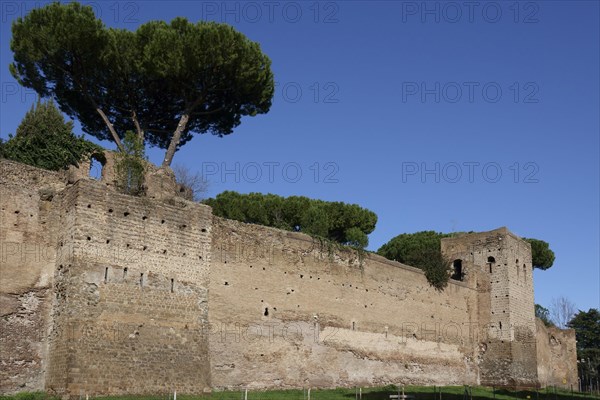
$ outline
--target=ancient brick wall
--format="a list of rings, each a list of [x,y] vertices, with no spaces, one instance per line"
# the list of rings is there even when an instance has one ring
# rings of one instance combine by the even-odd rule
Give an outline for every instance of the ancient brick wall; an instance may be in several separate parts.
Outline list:
[[[87,177],[88,163],[66,172],[55,173],[0,159],[0,393],[43,389],[65,395],[167,393],[202,393],[212,388],[241,387],[322,387],[395,384],[537,384],[555,384],[576,379],[574,334],[536,326],[533,314],[533,291],[530,246],[505,228],[442,240],[442,251],[460,262],[464,274],[440,292],[430,286],[421,270],[366,253],[362,254],[296,233],[215,218],[208,207],[176,198],[179,191],[168,171],[150,169],[147,198],[117,194],[111,181],[109,156],[101,182]]]
[[[215,218],[213,230],[213,252],[209,301],[211,330],[210,341],[213,387],[277,387],[379,385],[392,383],[457,384],[477,382],[477,368],[473,352],[473,337],[477,335],[476,316],[476,291],[463,282],[453,282],[441,293],[431,287],[420,270],[372,255],[365,255],[363,260],[354,252],[332,248],[305,235]]]
[[[577,354],[576,350],[575,331],[571,329],[566,330],[562,330],[555,327],[546,327],[541,320],[536,319],[537,335],[537,359],[538,377],[539,381],[542,386],[556,386],[566,388],[564,389],[578,388]]]
[[[468,282],[475,283],[478,293],[478,321],[481,328],[486,332],[479,345],[479,353],[481,380],[482,384],[509,385],[538,385],[537,376],[535,326],[531,255],[530,245],[505,229],[501,228],[493,231],[459,236],[442,240],[442,251],[453,259],[461,259]]]
[[[65,229],[61,233],[59,245],[67,249],[56,270],[55,282],[56,300],[53,310],[53,326],[46,389],[59,393],[81,394],[164,393],[175,390],[184,393],[201,393],[210,387],[210,372],[208,358],[208,344],[205,326],[208,319],[208,266],[210,262],[210,247],[211,213],[208,207],[183,201],[163,203],[106,191],[102,184],[88,180],[81,180],[64,191],[63,217]]]
[[[44,378],[47,362],[47,333],[49,328],[53,278],[55,261],[56,215],[53,206],[55,190],[64,187],[60,174],[41,170],[21,164],[0,159],[0,392],[44,390]]]

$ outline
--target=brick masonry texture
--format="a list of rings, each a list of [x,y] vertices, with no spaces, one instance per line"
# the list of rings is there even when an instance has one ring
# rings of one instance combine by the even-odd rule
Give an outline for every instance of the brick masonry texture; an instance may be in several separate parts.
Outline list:
[[[200,394],[224,388],[270,388],[364,386],[405,383],[412,384],[568,385],[577,383],[574,332],[545,328],[534,316],[531,252],[529,245],[505,228],[442,240],[442,252],[462,265],[462,281],[452,280],[442,292],[431,287],[420,269],[319,241],[305,235],[213,217],[210,207],[178,198],[179,189],[168,172],[150,168],[147,197],[132,197],[115,192],[110,171],[110,153],[100,181],[88,177],[89,162],[60,174],[0,159],[0,393],[43,390],[70,398],[83,395],[168,393]]]

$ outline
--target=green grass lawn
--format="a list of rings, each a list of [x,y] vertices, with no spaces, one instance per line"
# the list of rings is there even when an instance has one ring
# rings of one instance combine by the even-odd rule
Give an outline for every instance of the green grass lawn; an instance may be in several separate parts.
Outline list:
[[[471,387],[467,392],[463,386],[448,387],[416,386],[405,386],[405,394],[414,396],[414,400],[486,400],[490,399],[505,400],[569,400],[600,399],[600,397],[557,389],[556,393],[553,388],[534,390],[494,389],[486,387]],[[248,391],[248,400],[308,400],[307,390],[274,390],[272,391]],[[356,389],[312,389],[310,400],[346,400],[357,399]],[[195,400],[199,399],[224,400],[244,400],[244,391],[214,391],[211,395],[203,396],[192,396],[178,395],[176,400]],[[397,393],[397,389],[394,385],[376,388],[363,388],[362,393],[362,400],[378,400],[389,399],[389,395]],[[128,396],[94,397],[97,400],[172,400],[172,395],[166,395],[143,396]],[[12,396],[0,396],[0,400],[51,400],[53,399],[42,392],[36,393],[22,393]]]

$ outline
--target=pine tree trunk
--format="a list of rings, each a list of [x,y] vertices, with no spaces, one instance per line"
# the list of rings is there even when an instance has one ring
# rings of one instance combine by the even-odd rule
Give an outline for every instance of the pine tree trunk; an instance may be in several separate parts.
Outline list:
[[[161,167],[169,167],[171,164],[182,134],[189,120],[189,116],[186,112],[185,114],[183,114],[177,127],[174,133],[168,148],[163,162]]]
[[[96,106],[96,110],[99,114],[107,126],[117,146],[120,151],[123,151],[123,146],[121,141],[113,126],[104,112],[100,108]]]

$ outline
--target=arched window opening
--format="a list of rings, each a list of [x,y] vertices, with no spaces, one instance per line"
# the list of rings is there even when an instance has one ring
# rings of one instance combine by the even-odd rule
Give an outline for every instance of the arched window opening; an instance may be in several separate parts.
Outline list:
[[[453,271],[451,277],[451,279],[461,281],[463,280],[462,261],[463,260],[458,259],[453,261]]]
[[[96,180],[101,180],[104,166],[104,162],[97,156],[93,155],[90,159],[90,164],[89,177],[90,177]]]

